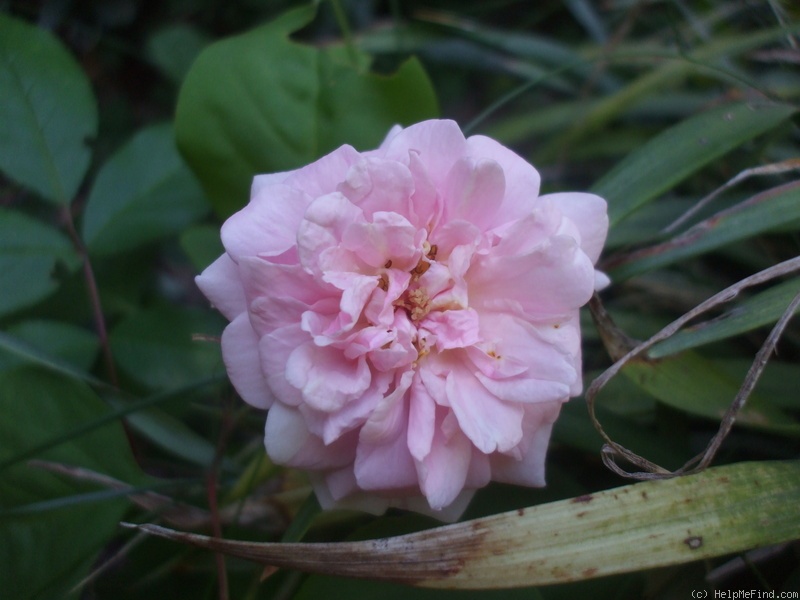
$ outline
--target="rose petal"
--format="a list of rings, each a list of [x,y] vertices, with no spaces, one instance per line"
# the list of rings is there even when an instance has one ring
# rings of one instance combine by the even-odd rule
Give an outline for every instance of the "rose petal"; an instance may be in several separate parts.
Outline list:
[[[231,322],[224,330],[221,339],[221,346],[222,354],[230,380],[243,400],[258,408],[267,409],[273,404],[274,398],[268,387],[263,373],[261,369],[261,360],[259,350],[259,338],[251,325],[249,315],[243,312]]]
[[[243,287],[236,263],[226,254],[222,254],[198,276],[195,279],[197,286],[216,308],[229,320],[233,320],[239,314],[247,310],[247,305]]]
[[[405,163],[408,159],[410,150],[418,153],[421,163],[425,165],[426,171],[435,188],[444,189],[446,178],[455,161],[466,153],[466,141],[457,124],[452,121],[443,120],[441,121],[426,121],[405,128],[392,138],[386,145],[383,157]]]
[[[352,146],[344,145],[329,154],[306,166],[291,172],[284,181],[285,184],[296,188],[315,198],[335,192],[339,184],[344,179],[343,175],[354,164],[361,160],[361,156]]]
[[[230,217],[223,225],[221,231],[222,242],[228,252],[236,263],[242,256],[254,256],[260,254],[267,256],[279,255],[294,247],[296,243],[296,232],[307,208],[312,201],[312,197],[295,188],[282,184],[277,184],[265,188],[244,208]]]
[[[265,446],[268,454],[275,463],[302,469],[326,469],[340,467],[350,464],[354,459],[356,438],[355,434],[341,438],[333,444],[325,446],[320,439],[309,432],[303,417],[297,409],[286,406],[277,401],[268,412],[265,433]]]
[[[472,445],[467,437],[459,431],[448,439],[442,432],[441,427],[436,427],[430,451],[423,459],[416,462],[417,473],[419,480],[420,488],[433,509],[440,509],[451,504],[462,490],[466,481],[472,454]]]
[[[444,196],[445,219],[450,221],[463,219],[475,225],[484,232],[494,224],[494,218],[503,202],[505,191],[505,182],[503,170],[497,162],[489,159],[478,159],[460,158],[454,165],[448,175]]]
[[[540,487],[545,485],[545,479],[544,472],[546,452],[553,424],[559,414],[561,402],[532,404],[526,406],[524,423],[523,427],[525,431],[524,444],[519,458],[514,458],[500,454],[495,454],[490,457],[493,480],[501,482],[534,487]]]
[[[389,212],[397,216],[409,214],[411,196],[414,190],[414,184],[411,172],[407,166],[397,161],[378,158],[369,158],[358,162],[350,168],[343,183],[336,188],[353,203],[361,208],[368,220],[377,212]]]
[[[528,214],[533,209],[539,192],[540,176],[535,168],[517,154],[488,137],[478,135],[467,138],[467,151],[465,156],[475,159],[491,159],[502,166],[505,183],[505,193],[502,202],[492,219],[492,225],[496,226],[519,219]]]
[[[504,452],[511,449],[520,442],[522,435],[521,424],[523,409],[519,404],[504,402],[489,392],[485,388],[465,366],[458,366],[446,377],[446,387],[447,397],[461,429],[477,448],[488,455],[496,451]]]
[[[606,239],[609,223],[607,212],[607,204],[605,200],[593,194],[573,192],[552,193],[542,197],[541,200],[552,200],[563,214],[575,224],[580,232],[580,242],[581,248],[589,257],[593,265],[597,262]]]
[[[315,409],[329,412],[341,409],[345,403],[358,397],[368,389],[371,379],[370,372],[364,357],[354,360],[347,360],[339,350],[329,347],[319,347],[310,341],[292,351],[286,363],[285,377],[287,382],[302,392],[303,400]]]

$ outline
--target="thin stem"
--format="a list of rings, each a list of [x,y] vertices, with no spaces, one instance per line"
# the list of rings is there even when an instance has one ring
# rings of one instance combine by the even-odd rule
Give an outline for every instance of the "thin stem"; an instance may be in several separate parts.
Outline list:
[[[220,465],[223,459],[228,437],[232,428],[229,402],[224,409],[222,421],[214,458],[207,476],[206,488],[211,518],[212,533],[216,537],[222,539],[223,535],[218,502],[217,488]],[[229,600],[228,580],[224,554],[215,552],[215,560],[218,579],[218,594],[219,600]]]
[[[109,379],[114,387],[119,388],[119,382],[116,369],[111,350],[100,297],[94,273],[87,250],[76,230],[70,209],[65,205],[62,210],[62,216],[67,232],[83,263],[83,270],[95,325]]]
[[[330,0],[337,23],[341,31],[347,49],[348,55],[353,67],[359,71],[359,63],[358,54],[347,18],[346,14],[339,0]]]

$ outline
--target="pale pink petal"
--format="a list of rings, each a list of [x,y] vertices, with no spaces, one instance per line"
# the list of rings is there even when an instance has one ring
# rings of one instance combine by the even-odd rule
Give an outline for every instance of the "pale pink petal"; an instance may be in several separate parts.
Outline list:
[[[465,220],[475,225],[484,232],[494,224],[495,217],[503,201],[505,190],[505,183],[503,169],[495,160],[462,158],[456,161],[448,176],[444,197],[445,219],[449,221],[458,220]]]
[[[437,348],[441,350],[471,346],[477,343],[481,340],[479,329],[479,322],[478,313],[470,308],[461,310],[449,310],[430,312],[421,325],[437,337]]]
[[[391,268],[384,270],[378,280],[385,276],[385,290],[377,286],[364,309],[364,315],[370,322],[382,326],[391,327],[398,313],[394,304],[406,290],[411,279],[411,273],[397,269]]]
[[[416,462],[417,472],[421,491],[425,495],[432,509],[440,509],[451,504],[462,490],[466,481],[472,455],[472,445],[467,437],[459,431],[447,439],[442,432],[440,427],[436,427],[433,441],[430,452],[421,460]]]
[[[465,482],[465,487],[472,489],[479,489],[487,485],[492,480],[492,472],[490,456],[483,453],[472,445],[472,457]]]
[[[549,402],[568,399],[570,392],[570,383],[535,378],[523,375],[502,379],[493,379],[478,371],[475,376],[490,394],[506,402],[525,403],[532,403]],[[577,380],[576,376],[573,381]]]
[[[605,200],[593,194],[574,192],[563,192],[542,196],[542,200],[547,199],[552,200],[563,214],[576,225],[581,235],[580,244],[582,249],[589,257],[593,264],[597,262],[604,245],[608,230],[609,224],[607,212],[607,204]]]
[[[361,159],[360,155],[352,146],[344,145],[329,154],[306,166],[291,172],[284,181],[286,185],[292,186],[315,198],[335,192],[350,167]]]
[[[430,516],[442,522],[455,522],[464,513],[475,492],[472,488],[468,490],[463,490],[449,505],[437,510],[431,508],[426,498],[414,496],[392,500],[391,506]]]
[[[237,265],[231,259],[228,254],[223,254],[195,278],[196,285],[211,302],[228,320],[232,320],[241,313],[247,310],[247,305],[244,292]]]
[[[355,223],[346,228],[342,236],[343,247],[358,255],[365,264],[375,268],[381,268],[388,264],[395,269],[409,271],[415,267],[421,256],[421,250],[425,232],[417,229],[404,217],[396,213],[376,212],[372,217],[372,222]]]
[[[436,419],[436,406],[435,402],[422,382],[421,378],[418,376],[413,379],[409,395],[409,419],[407,437],[408,447],[413,457],[418,461],[423,460],[430,452],[434,437],[434,431]]]
[[[354,222],[363,222],[364,218],[362,211],[341,194],[337,192],[316,199],[309,206],[297,231],[297,245],[301,264],[310,272],[319,275],[322,271],[319,265],[320,256],[324,251],[338,246],[342,238],[345,229]]]
[[[409,151],[415,151],[424,165],[428,175],[437,189],[444,189],[447,176],[455,161],[464,155],[467,148],[466,141],[457,124],[452,121],[443,120],[441,121],[426,121],[413,125],[402,130],[389,141],[385,148],[384,154],[385,158],[405,163],[408,161]]]
[[[410,488],[417,485],[417,478],[413,459],[409,451],[406,434],[408,426],[408,403],[404,400],[406,391],[410,385],[413,373],[409,371],[403,377],[396,390],[381,401],[366,424],[361,429],[354,470],[359,487],[366,490],[389,490]]]
[[[493,395],[479,382],[467,368],[463,366],[452,371],[446,378],[447,397],[461,429],[477,448],[483,452],[489,454],[496,451],[505,452],[518,444],[522,437],[521,423],[523,412],[522,405],[504,402]]]
[[[411,200],[409,219],[415,226],[428,231],[434,231],[443,213],[443,201],[429,175],[425,166],[420,158],[419,153],[415,151],[410,151],[408,157],[408,167],[413,178],[414,190]]]
[[[611,280],[605,273],[595,270],[595,290],[600,291],[604,289],[611,284]]]
[[[586,254],[580,250],[575,240],[566,236],[556,236],[538,250],[525,255],[506,257],[481,257],[470,271],[469,288],[471,305],[477,309],[482,305],[489,307],[495,298],[511,299],[519,304],[527,314],[540,318],[561,314],[586,304],[594,291],[594,268]]]
[[[390,129],[384,139],[379,146],[379,147],[375,152],[381,151],[386,148],[391,140],[399,133],[403,130],[402,126],[398,124],[394,124]]]
[[[340,438],[336,443],[325,446],[320,439],[309,432],[303,417],[297,409],[286,406],[277,401],[268,412],[265,431],[265,447],[271,459],[278,464],[306,469],[326,469],[340,467],[349,464],[354,460],[356,438],[355,434]]]
[[[522,456],[517,459],[499,454],[495,454],[490,457],[493,479],[500,482],[536,487],[545,486],[545,458],[553,423],[559,414],[561,402],[527,405],[523,427],[525,431],[524,446],[521,452]]]
[[[332,296],[335,290],[304,271],[300,265],[291,265],[275,264],[261,257],[244,257],[240,259],[239,270],[251,313],[252,321],[260,335],[283,326],[288,323],[299,321],[303,312],[322,297]]]
[[[403,431],[407,424],[407,407],[404,398],[413,380],[413,372],[409,370],[399,376],[394,390],[388,394],[380,401],[360,432],[360,441],[364,443],[380,445],[388,440],[393,439]]]
[[[481,230],[475,225],[469,222],[461,220],[448,222],[435,230],[432,234],[430,242],[437,245],[437,252],[438,260],[448,259],[455,248],[459,246],[467,246],[476,247],[480,243],[481,235]]]
[[[267,384],[273,395],[284,403],[296,406],[302,402],[302,392],[287,382],[285,374],[288,357],[294,349],[310,341],[310,335],[301,329],[300,325],[292,323],[276,330],[262,337],[259,343],[259,348],[261,359],[261,366],[265,376]]]
[[[254,256],[260,254],[268,256],[279,255],[296,245],[296,233],[305,212],[312,200],[310,196],[297,189],[282,184],[278,184],[264,189],[244,208],[230,217],[223,225],[221,231],[222,243],[235,262],[244,256]]]
[[[345,404],[340,410],[333,412],[326,412],[314,410],[307,404],[301,405],[300,409],[306,420],[309,429],[327,445],[332,443],[346,433],[364,424],[378,404],[383,398],[393,375],[384,373],[372,378],[370,388],[359,397]]]
[[[367,219],[372,219],[375,212],[389,212],[398,216],[403,215],[408,215],[410,210],[410,199],[414,189],[414,184],[410,170],[407,166],[394,160],[388,160],[377,158],[370,158],[358,162],[350,168],[343,183],[339,184],[337,189],[353,203],[362,209]]]
[[[358,320],[367,302],[376,288],[379,279],[374,276],[367,276],[350,272],[328,272],[323,276],[323,280],[338,288],[342,293],[339,305],[340,312],[335,321],[330,324],[325,332],[326,335],[335,336],[352,329]]]
[[[504,199],[497,214],[494,218],[494,224],[497,225],[519,219],[530,212],[537,200],[540,183],[540,176],[534,167],[515,153],[497,142],[485,136],[476,135],[468,138],[466,156],[476,159],[491,159],[502,166],[505,182],[505,192]]]
[[[477,348],[470,348],[467,355],[481,373],[490,378],[499,379],[520,375],[543,380],[559,381],[569,384],[576,378],[573,356],[580,349],[576,339],[576,330],[577,314],[573,320],[565,320],[557,327],[547,324],[534,324],[517,317],[501,314],[485,313],[481,318],[481,334],[485,342],[478,348],[484,352],[477,352]]]
[[[283,172],[256,175],[252,180],[250,196],[252,198],[258,195],[265,188],[273,185],[282,183],[295,171],[287,171]]]
[[[355,360],[348,360],[335,348],[317,346],[312,342],[307,342],[291,352],[286,363],[286,381],[302,392],[303,400],[313,408],[324,411],[340,410],[344,404],[358,397],[368,389],[371,381],[369,369],[363,357]]]
[[[265,377],[261,369],[261,361],[259,351],[259,338],[250,323],[250,319],[247,313],[241,313],[224,330],[221,339],[222,356],[231,381],[241,398],[253,406],[263,409],[269,408],[275,399],[267,386]]]
[[[512,256],[530,254],[548,243],[549,239],[559,231],[565,218],[553,202],[540,202],[536,204],[534,209],[523,217],[508,224],[500,234],[501,239],[491,253],[495,256]]]

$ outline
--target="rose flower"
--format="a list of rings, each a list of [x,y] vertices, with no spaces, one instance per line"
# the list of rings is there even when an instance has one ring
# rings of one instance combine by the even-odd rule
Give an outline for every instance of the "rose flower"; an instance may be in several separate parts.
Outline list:
[[[582,392],[579,308],[608,280],[594,269],[607,233],[606,201],[586,192],[539,195],[539,172],[516,154],[484,135],[466,138],[453,121],[427,121],[404,129],[394,128],[378,150],[361,153],[346,145],[298,171],[256,176],[249,204],[223,224],[221,235],[226,252],[197,278],[198,287],[230,321],[221,338],[222,355],[233,385],[245,401],[267,411],[265,447],[274,463],[307,470],[322,507],[361,508],[376,514],[392,506],[425,512],[446,520],[458,518],[475,490],[493,480],[528,486],[544,486],[544,462],[551,429],[563,402]]]

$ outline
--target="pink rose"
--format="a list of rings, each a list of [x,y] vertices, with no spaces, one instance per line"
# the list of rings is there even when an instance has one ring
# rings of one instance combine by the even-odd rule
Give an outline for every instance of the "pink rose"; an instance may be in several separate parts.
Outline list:
[[[552,426],[564,401],[582,392],[579,309],[607,279],[593,269],[607,235],[606,201],[586,192],[539,195],[540,174],[519,156],[486,136],[465,137],[453,121],[426,121],[405,129],[394,128],[379,149],[361,154],[348,145],[299,170],[255,177],[250,203],[224,223],[221,233],[226,252],[197,278],[199,288],[230,321],[222,336],[222,354],[232,382],[244,401],[268,411],[265,438],[267,453],[277,464],[307,470],[322,506],[357,508],[378,513],[392,506],[425,512],[446,520],[458,518],[475,490],[492,480],[530,486],[544,485],[544,459]]]

